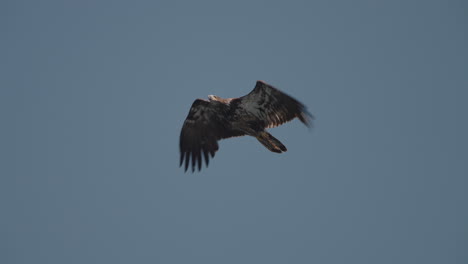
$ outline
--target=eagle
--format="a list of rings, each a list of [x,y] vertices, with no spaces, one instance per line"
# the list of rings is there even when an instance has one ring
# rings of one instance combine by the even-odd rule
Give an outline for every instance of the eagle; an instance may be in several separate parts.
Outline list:
[[[253,90],[247,95],[237,98],[223,98],[213,95],[208,95],[208,100],[196,99],[193,103],[181,129],[179,146],[180,150],[180,167],[185,163],[185,173],[191,164],[193,173],[197,167],[200,172],[203,158],[208,168],[210,155],[212,159],[219,147],[218,140],[247,135],[255,137],[259,142],[269,150],[276,153],[286,152],[287,148],[277,139],[264,129],[276,127],[297,117],[301,122],[310,127],[313,116],[309,113],[304,105],[295,99],[263,81],[257,81]]]

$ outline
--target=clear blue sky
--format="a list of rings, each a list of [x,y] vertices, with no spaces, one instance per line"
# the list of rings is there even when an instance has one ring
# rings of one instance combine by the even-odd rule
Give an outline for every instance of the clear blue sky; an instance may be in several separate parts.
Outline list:
[[[0,263],[70,264],[97,263],[272,263],[373,263],[468,263],[468,118],[468,4],[464,1],[189,1],[7,1],[0,3],[1,56],[0,61],[0,174]],[[265,80],[302,101],[317,118],[312,132],[297,120],[269,131],[289,148],[287,153],[279,155],[268,151],[254,139],[246,137],[220,141],[220,150],[207,169],[195,174],[185,174],[178,166],[178,138],[182,124],[194,99],[213,94],[224,97],[238,97],[248,93],[258,79]]]

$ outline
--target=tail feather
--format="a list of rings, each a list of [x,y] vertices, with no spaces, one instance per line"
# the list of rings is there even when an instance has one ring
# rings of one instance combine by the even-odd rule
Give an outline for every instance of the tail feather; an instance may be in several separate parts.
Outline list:
[[[263,131],[259,132],[256,136],[257,140],[262,144],[268,149],[273,152],[278,153],[286,152],[287,148],[277,139],[267,132]]]

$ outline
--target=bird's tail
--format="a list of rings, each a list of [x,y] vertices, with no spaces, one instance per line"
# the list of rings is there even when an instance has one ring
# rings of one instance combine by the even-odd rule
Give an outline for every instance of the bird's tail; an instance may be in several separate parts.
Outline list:
[[[260,131],[256,136],[257,140],[262,144],[268,149],[273,152],[279,153],[286,152],[287,148],[277,139],[267,132],[265,131]]]

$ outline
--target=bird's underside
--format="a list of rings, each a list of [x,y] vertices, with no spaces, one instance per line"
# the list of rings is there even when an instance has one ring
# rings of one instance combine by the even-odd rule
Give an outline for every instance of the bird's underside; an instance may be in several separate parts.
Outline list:
[[[200,99],[195,100],[184,123],[180,136],[180,166],[185,163],[185,172],[191,163],[192,171],[196,168],[201,169],[203,158],[208,167],[210,155],[212,159],[219,147],[217,141],[227,138],[247,135],[255,137],[259,142],[269,150],[276,153],[281,153],[287,151],[286,147],[277,139],[264,130],[278,126],[297,117],[303,123],[307,126],[311,125],[312,116],[303,104],[272,86],[262,81],[257,81],[255,88],[248,94],[242,97],[225,99],[210,95],[208,101]]]

